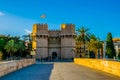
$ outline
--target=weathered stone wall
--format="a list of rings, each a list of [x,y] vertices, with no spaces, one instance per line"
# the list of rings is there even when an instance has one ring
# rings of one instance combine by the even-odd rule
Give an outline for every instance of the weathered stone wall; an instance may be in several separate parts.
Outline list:
[[[35,59],[24,59],[20,60],[16,60],[10,61],[0,62],[0,77],[5,75],[9,73],[20,69],[27,66],[31,65],[35,63]]]
[[[119,76],[120,76],[120,62],[112,61],[105,60],[97,59],[85,59],[79,58],[75,58],[74,61],[75,64],[77,64],[89,67],[95,69],[99,70],[112,74]]]
[[[36,56],[37,60],[38,59],[42,57],[42,58],[46,58],[48,55],[48,41],[47,37],[40,37],[42,38],[37,38],[37,43]]]
[[[68,37],[64,37],[66,38],[61,38],[61,58],[66,58],[64,59],[73,58],[74,54],[73,56],[73,50],[75,47],[75,41],[74,37],[69,37],[71,38]]]

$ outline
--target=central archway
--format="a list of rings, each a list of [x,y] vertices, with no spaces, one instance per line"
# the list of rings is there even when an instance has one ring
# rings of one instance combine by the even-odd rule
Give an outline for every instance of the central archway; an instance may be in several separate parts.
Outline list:
[[[52,53],[52,58],[53,60],[57,58],[57,53],[55,52]]]

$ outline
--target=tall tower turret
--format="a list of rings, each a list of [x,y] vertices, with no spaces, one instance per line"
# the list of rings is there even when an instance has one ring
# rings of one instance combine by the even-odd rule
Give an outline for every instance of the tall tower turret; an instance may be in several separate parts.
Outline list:
[[[74,53],[73,50],[75,47],[75,36],[76,36],[75,32],[75,28],[74,24],[62,24],[61,27],[61,36],[60,34],[61,38],[61,58],[73,58],[74,57]]]
[[[36,41],[37,45],[35,46],[37,46],[36,53],[36,58],[44,58],[48,57],[48,35],[49,37],[48,30],[48,25],[46,24],[35,24],[36,26],[36,31],[37,29],[36,34]]]

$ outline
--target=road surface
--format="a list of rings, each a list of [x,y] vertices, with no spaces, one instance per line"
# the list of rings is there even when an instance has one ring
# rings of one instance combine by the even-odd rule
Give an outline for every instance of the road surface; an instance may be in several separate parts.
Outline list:
[[[51,75],[50,80],[120,80],[120,77],[115,76],[101,71],[96,70],[86,67],[74,64],[75,63],[55,63],[54,66],[54,68]]]
[[[120,77],[116,76],[106,73],[105,73],[101,71],[96,70],[88,68],[83,66],[77,65],[71,62],[54,62],[56,63],[50,62],[47,62],[43,63],[37,63],[33,65],[22,69],[9,74],[5,76],[0,78],[0,80],[120,80]]]

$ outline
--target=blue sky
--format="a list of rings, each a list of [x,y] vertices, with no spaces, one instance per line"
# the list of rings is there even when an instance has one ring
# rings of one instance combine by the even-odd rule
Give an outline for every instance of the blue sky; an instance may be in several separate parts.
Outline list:
[[[0,0],[0,34],[10,34],[14,36],[17,35],[21,36],[25,34],[26,34],[25,30],[32,30],[32,25],[36,23],[48,23],[49,27],[49,29],[60,29],[60,24],[65,23],[72,23],[76,25],[76,29],[77,28],[81,26],[84,26],[88,28],[90,28],[90,30],[89,32],[94,34],[99,37],[103,40],[105,40],[108,32],[111,32],[114,38],[115,37],[120,37],[120,0]],[[46,14],[46,18],[45,19],[41,19],[40,17],[42,14]]]

